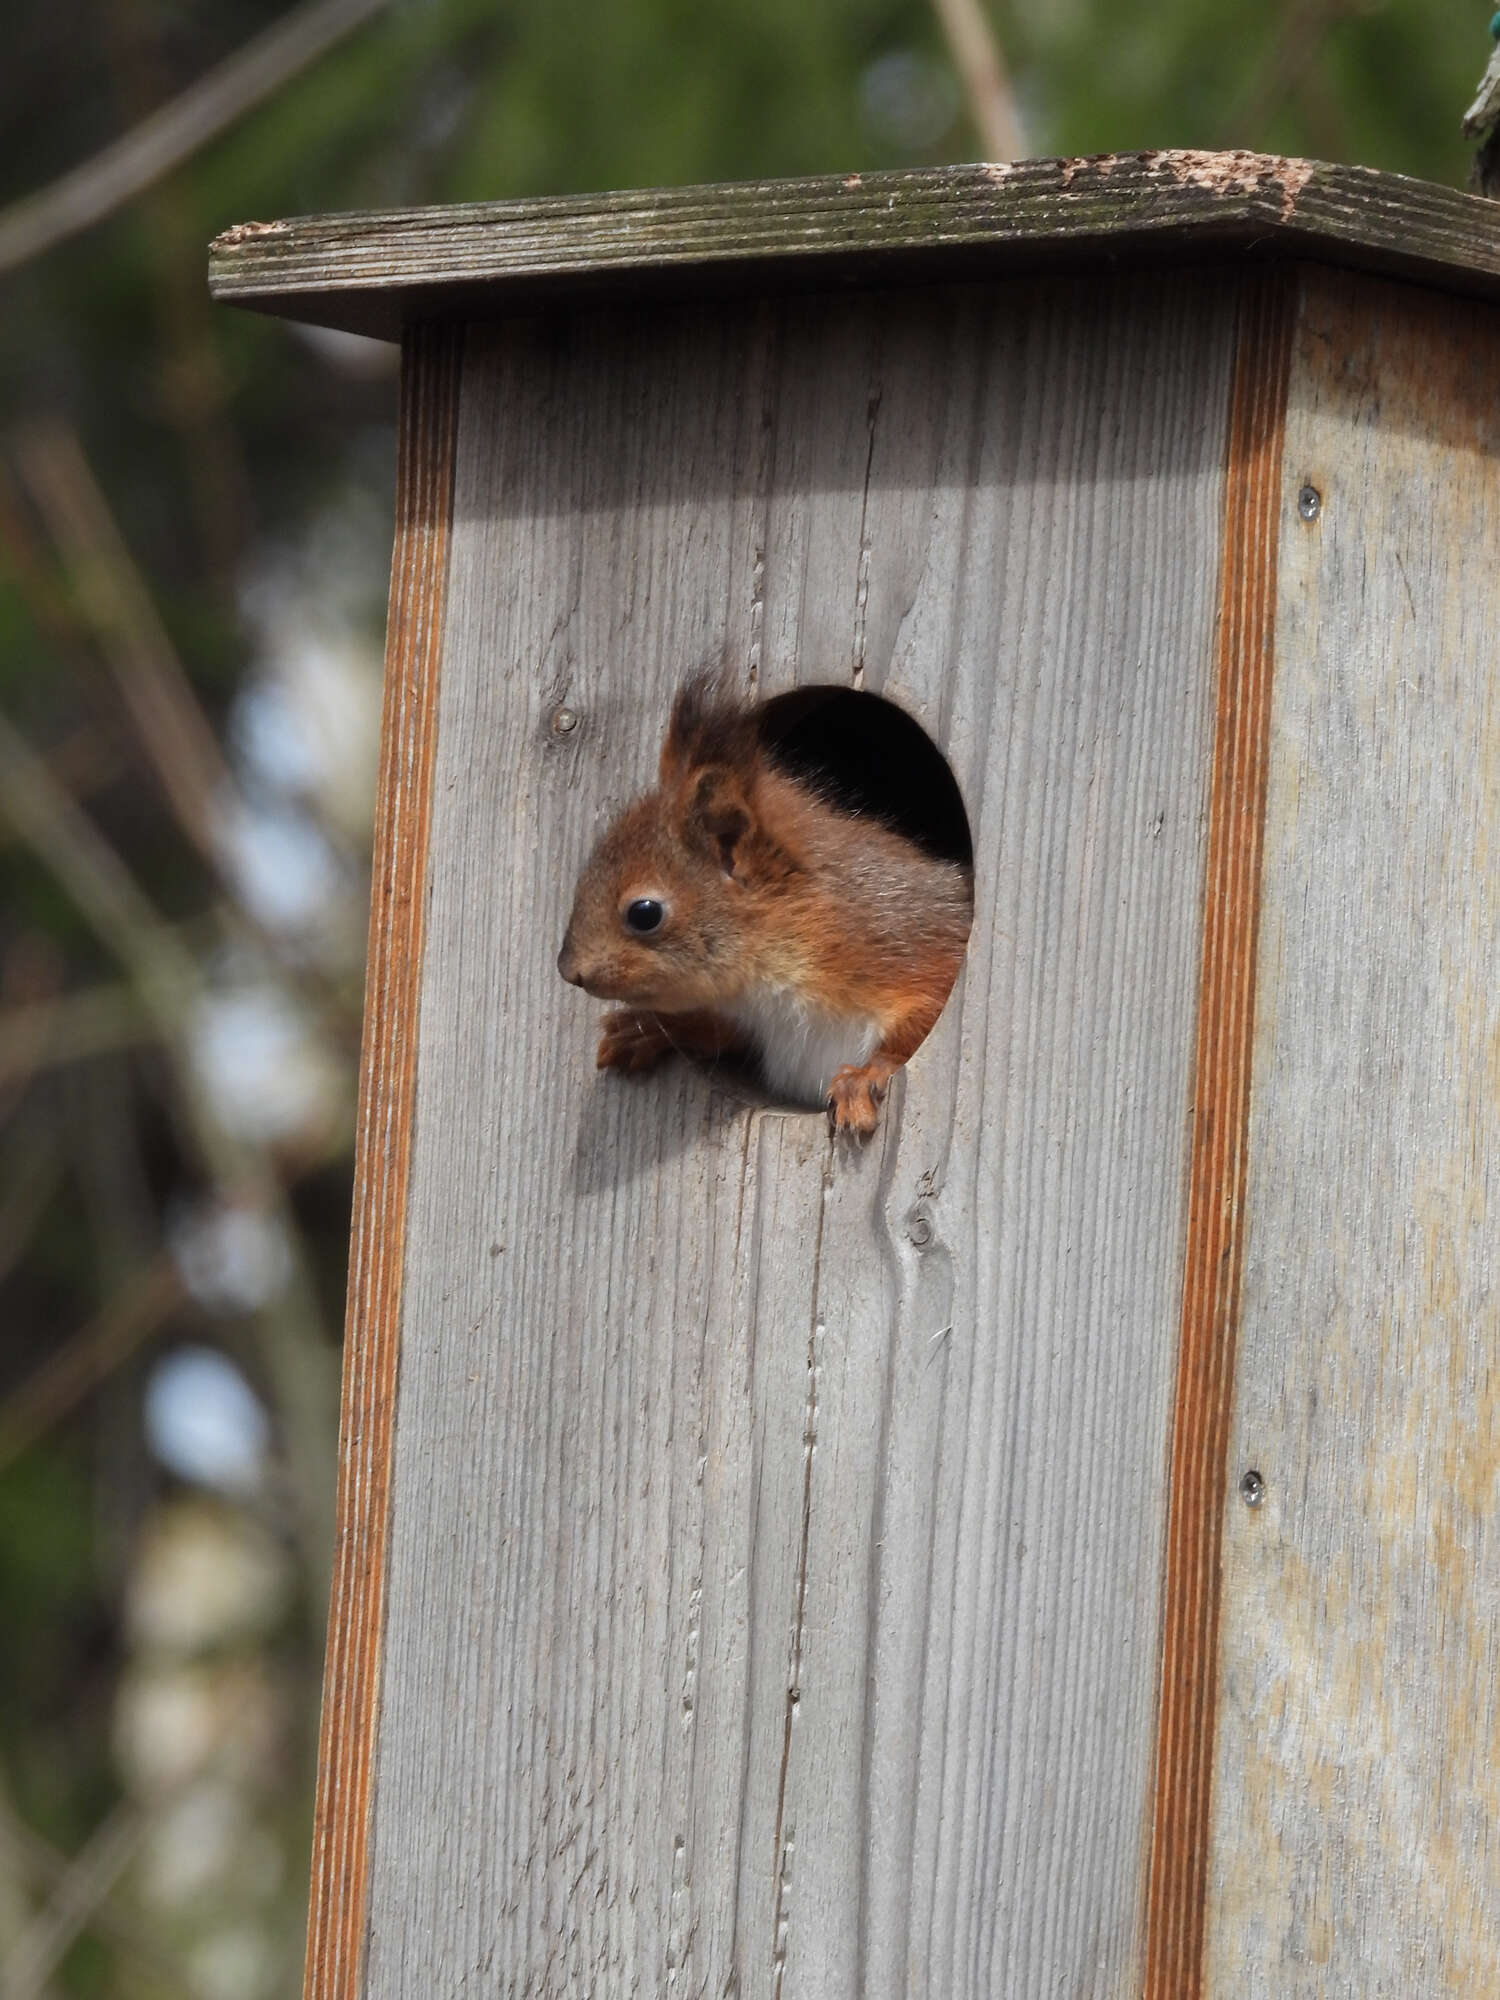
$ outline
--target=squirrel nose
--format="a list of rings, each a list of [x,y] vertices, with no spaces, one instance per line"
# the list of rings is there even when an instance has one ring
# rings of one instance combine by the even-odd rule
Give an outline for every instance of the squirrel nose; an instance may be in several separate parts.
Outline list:
[[[582,985],[582,980],[578,966],[577,957],[570,932],[565,938],[557,960],[559,973],[566,982],[576,985]]]

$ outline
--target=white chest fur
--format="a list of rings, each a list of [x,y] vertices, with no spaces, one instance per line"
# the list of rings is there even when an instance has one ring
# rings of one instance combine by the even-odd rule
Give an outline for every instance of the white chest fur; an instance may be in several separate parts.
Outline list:
[[[878,1044],[878,1025],[866,1016],[836,1016],[811,1007],[785,989],[764,989],[746,996],[725,1012],[755,1041],[767,1087],[777,1094],[812,1105],[824,1102],[833,1073],[845,1064],[865,1064]]]

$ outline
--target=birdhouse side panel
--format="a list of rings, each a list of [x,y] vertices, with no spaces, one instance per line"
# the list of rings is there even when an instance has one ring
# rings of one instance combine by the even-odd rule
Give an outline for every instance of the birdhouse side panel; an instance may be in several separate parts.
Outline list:
[[[1292,372],[1284,458],[1277,640],[1250,1133],[1247,1249],[1226,1529],[1206,1994],[1247,1996],[1474,1994],[1499,1990],[1500,1663],[1494,1627],[1500,1596],[1500,1235],[1500,682],[1495,675],[1494,560],[1500,541],[1500,312],[1385,281],[1309,272]]]

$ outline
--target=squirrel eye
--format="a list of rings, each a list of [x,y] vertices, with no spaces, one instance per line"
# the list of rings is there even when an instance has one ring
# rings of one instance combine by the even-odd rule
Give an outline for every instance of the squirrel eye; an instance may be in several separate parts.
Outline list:
[[[659,928],[665,918],[665,908],[662,902],[654,898],[644,897],[632,900],[624,909],[623,918],[627,928],[638,934],[649,934]]]

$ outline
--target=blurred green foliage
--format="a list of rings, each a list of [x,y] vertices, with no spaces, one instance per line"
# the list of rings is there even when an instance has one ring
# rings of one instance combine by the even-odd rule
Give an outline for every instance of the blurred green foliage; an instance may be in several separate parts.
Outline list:
[[[243,581],[330,509],[375,526],[361,615],[376,634],[392,481],[394,380],[345,367],[280,323],[212,308],[203,289],[207,239],[245,217],[931,163],[975,154],[936,18],[923,0],[618,0],[399,0],[124,211],[0,280],[0,713],[18,728],[203,962],[223,953],[241,917],[175,816],[87,617],[78,563],[50,530],[27,476],[27,439],[42,418],[76,436],[212,726],[222,732],[260,641],[244,610]],[[993,10],[1035,152],[1242,146],[1353,161],[1457,183],[1467,168],[1458,122],[1488,55],[1487,7],[1433,8],[1428,0],[1115,0],[1045,0]],[[109,1712],[134,1520],[167,1483],[141,1441],[139,1364],[118,1366],[0,1471],[0,1801],[62,1852],[78,1850],[116,1794]],[[131,1272],[159,1254],[172,1205],[208,1171],[173,1067],[150,1047],[130,1046],[0,1081],[0,1414]],[[0,206],[83,161],[284,12],[263,0],[11,0],[0,84]],[[0,826],[0,1021],[119,974],[45,862]],[[309,1151],[281,1160],[331,1350],[347,1229],[348,1119]],[[358,981],[269,950],[265,965],[314,1010],[348,1072],[358,1035]],[[282,1430],[295,1428],[241,1313],[186,1302],[171,1327],[238,1352]],[[106,1935],[87,1932],[53,1976],[54,1993],[153,1992],[138,1972],[127,1985]],[[303,1820],[318,1660],[310,1643],[293,1656],[305,1723],[291,1811]]]

